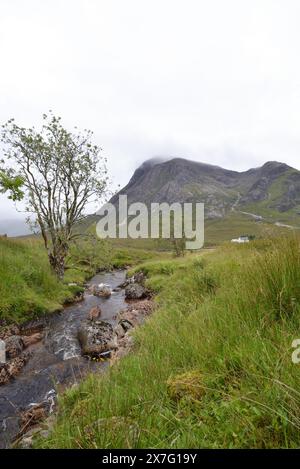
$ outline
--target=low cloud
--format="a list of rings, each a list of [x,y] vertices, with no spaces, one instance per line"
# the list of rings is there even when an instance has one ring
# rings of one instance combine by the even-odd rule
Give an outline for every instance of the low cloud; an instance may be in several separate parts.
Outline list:
[[[137,0],[101,2],[94,0],[56,0],[41,2],[37,0],[2,0],[1,5],[0,30],[0,50],[2,65],[0,80],[0,122],[5,121],[12,116],[23,125],[38,125],[42,113],[50,109],[61,116],[68,127],[76,126],[95,130],[95,141],[102,146],[109,160],[109,168],[115,184],[126,184],[135,168],[145,160],[157,155],[172,155],[220,165],[230,169],[242,170],[263,164],[267,160],[278,160],[300,169],[299,157],[300,149],[299,127],[300,33],[298,22],[300,11],[299,1],[255,0],[246,3],[235,0],[190,1],[174,0],[143,2]],[[12,206],[1,196],[0,219],[6,219],[12,212]]]

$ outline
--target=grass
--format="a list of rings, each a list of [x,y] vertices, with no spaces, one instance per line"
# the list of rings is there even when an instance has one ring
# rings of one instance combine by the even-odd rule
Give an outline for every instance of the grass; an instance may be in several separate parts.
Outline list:
[[[287,233],[287,228],[278,227],[273,224],[262,221],[257,222],[251,216],[236,212],[232,212],[222,219],[206,220],[205,225],[205,243],[207,246],[214,245],[219,245],[234,238],[237,238],[244,234],[253,235],[258,239],[263,239],[283,235]]]
[[[274,224],[277,219],[268,221],[262,221],[258,222],[252,217],[236,211],[237,212],[229,212],[224,218],[216,219],[209,219],[205,220],[205,247],[217,246],[240,236],[244,234],[253,235],[258,239],[263,239],[275,236],[276,237],[287,233],[287,228],[275,226]],[[172,250],[172,246],[169,240],[160,239],[160,240],[148,238],[148,239],[129,239],[117,239],[112,241],[112,245],[118,248],[132,249],[133,248],[148,251],[166,252]],[[249,212],[254,210],[250,210],[248,206]]]
[[[31,319],[46,312],[50,312],[60,308],[62,303],[66,300],[71,298],[73,294],[66,285],[60,284],[50,270],[46,254],[40,242],[35,239],[17,242],[9,239],[0,239],[0,318],[6,320],[19,322],[25,319]]]
[[[32,237],[19,240],[15,240],[7,238],[0,238],[0,321],[13,322],[22,322],[61,309],[64,303],[71,300],[78,291],[82,290],[81,284],[101,269],[117,267],[121,268],[146,259],[152,258],[155,254],[139,250],[119,248],[114,250],[109,244],[102,241],[84,240],[72,247],[68,262],[73,268],[67,270],[65,276],[64,283],[59,282],[50,270],[46,252],[40,239]],[[74,281],[80,286],[67,286]]]
[[[300,239],[286,237],[276,240],[258,241],[241,246],[225,245],[213,252],[188,256],[184,259],[151,260],[139,266],[148,276],[147,282],[156,292],[157,310],[144,326],[135,330],[135,351],[123,359],[102,376],[91,375],[80,384],[60,396],[57,421],[49,438],[38,440],[36,446],[46,448],[231,448],[244,447],[263,448],[300,447],[300,368],[291,361],[293,339],[299,338],[300,314]]]

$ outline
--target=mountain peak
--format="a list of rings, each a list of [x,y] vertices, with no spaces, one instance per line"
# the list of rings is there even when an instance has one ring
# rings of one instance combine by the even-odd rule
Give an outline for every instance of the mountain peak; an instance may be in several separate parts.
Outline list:
[[[128,203],[137,202],[142,202],[148,205],[154,202],[162,203],[187,202],[204,202],[206,211],[206,218],[221,218],[233,210],[248,211],[255,211],[259,214],[261,208],[265,214],[269,210],[271,215],[274,211],[283,212],[292,210],[296,214],[300,212],[300,172],[291,168],[286,164],[275,161],[266,162],[263,166],[242,172],[232,171],[221,167],[177,157],[158,156],[147,160],[137,168],[129,182],[122,190],[111,199],[111,203],[116,203],[119,194],[128,194]]]
[[[279,162],[275,161],[267,161],[260,169],[261,174],[265,176],[266,175],[272,177],[282,174],[287,171],[293,168],[284,163]]]
[[[260,168],[263,169],[269,169],[273,170],[284,169],[291,169],[291,167],[284,163],[276,161],[268,161]]]

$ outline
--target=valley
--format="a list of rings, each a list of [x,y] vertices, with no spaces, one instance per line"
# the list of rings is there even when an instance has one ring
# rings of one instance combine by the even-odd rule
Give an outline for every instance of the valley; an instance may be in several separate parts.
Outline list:
[[[75,226],[78,239],[70,248],[63,281],[52,271],[40,237],[0,238],[0,306],[1,316],[0,333],[4,338],[10,329],[24,341],[23,328],[38,321],[43,324],[38,342],[25,350],[26,360],[6,380],[7,366],[2,366],[0,443],[2,447],[67,448],[214,448],[243,447],[266,448],[297,447],[300,443],[298,433],[298,398],[299,372],[292,360],[291,345],[299,330],[300,280],[299,233],[295,215],[298,206],[283,212],[252,204],[245,204],[246,191],[241,189],[240,178],[248,180],[248,198],[253,196],[253,181],[264,169],[224,175],[222,168],[201,166],[203,192],[213,189],[203,181],[215,177],[214,197],[200,199],[208,203],[205,224],[205,247],[199,251],[176,253],[168,239],[98,239],[94,236],[98,215],[89,216]],[[145,203],[150,203],[144,183],[151,177],[152,166],[137,171],[126,189],[132,203],[143,193]],[[165,174],[172,178],[173,159],[164,175],[160,167],[162,193],[170,204],[179,193],[172,181],[164,181]],[[181,174],[184,180],[179,180],[182,202],[193,200],[199,188],[194,185],[185,200],[187,175]],[[84,326],[99,338],[98,352],[84,344]],[[242,246],[231,245],[230,240],[243,234],[251,235],[255,240]],[[109,298],[98,298],[95,294],[98,285],[110,285],[113,291]],[[147,292],[145,299],[126,300],[122,284],[134,293]],[[102,340],[114,333],[118,345],[102,348]],[[291,174],[280,164],[267,164],[268,171]],[[175,161],[176,175],[189,163]],[[221,207],[216,194],[221,191],[225,197]],[[268,191],[267,200],[275,199]],[[95,318],[100,311],[102,320]]]

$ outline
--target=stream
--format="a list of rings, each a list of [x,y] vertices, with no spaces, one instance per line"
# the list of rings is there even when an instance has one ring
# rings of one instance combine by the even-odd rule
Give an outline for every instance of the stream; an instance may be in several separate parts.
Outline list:
[[[126,306],[124,293],[123,289],[113,292],[109,298],[100,298],[85,292],[84,300],[66,307],[62,312],[51,315],[45,320],[44,338],[41,342],[31,347],[32,355],[20,374],[6,385],[0,386],[0,448],[8,448],[20,430],[20,413],[36,403],[46,400],[52,402],[57,392],[81,380],[87,372],[102,372],[109,362],[98,362],[90,361],[81,355],[81,349],[77,339],[77,332],[81,323],[86,317],[91,308],[96,305],[100,305],[102,312],[101,319],[113,325],[116,323],[116,314]],[[125,281],[126,271],[117,271],[97,274],[87,284],[98,284],[102,283],[110,285],[112,290]]]

